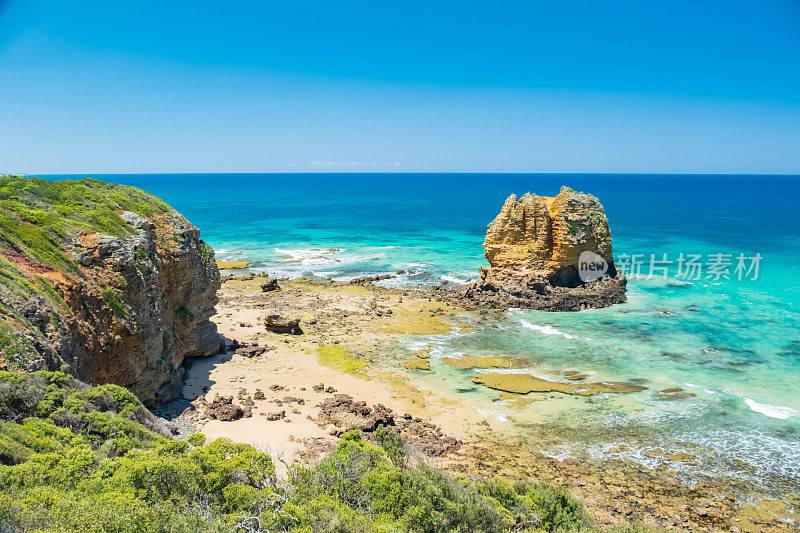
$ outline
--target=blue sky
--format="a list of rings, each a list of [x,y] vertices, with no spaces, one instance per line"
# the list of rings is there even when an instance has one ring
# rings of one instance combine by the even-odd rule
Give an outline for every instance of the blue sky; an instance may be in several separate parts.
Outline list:
[[[437,2],[277,2],[267,1],[205,2],[0,0],[0,172],[28,173],[338,171],[800,173],[800,4],[798,0],[615,1]]]

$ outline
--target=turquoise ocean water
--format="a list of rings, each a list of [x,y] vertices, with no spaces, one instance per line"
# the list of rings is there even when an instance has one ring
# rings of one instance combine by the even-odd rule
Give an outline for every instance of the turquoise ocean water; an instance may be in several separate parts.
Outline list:
[[[100,179],[137,186],[163,198],[196,224],[221,259],[252,259],[252,269],[274,276],[321,276],[344,280],[366,274],[410,272],[385,283],[404,286],[469,280],[485,262],[481,245],[485,229],[509,193],[555,195],[563,184],[598,196],[610,220],[616,261],[632,256],[643,263],[638,276],[631,272],[627,304],[577,313],[509,311],[495,326],[478,328],[476,333],[408,340],[408,349],[433,341],[436,355],[519,355],[537,360],[533,373],[552,380],[555,372],[570,368],[590,374],[590,379],[634,380],[649,388],[640,394],[579,398],[562,396],[531,404],[532,422],[563,429],[574,437],[542,441],[541,448],[552,455],[623,456],[653,466],[664,464],[688,477],[733,476],[764,484],[779,476],[783,483],[800,483],[800,229],[797,223],[800,177],[744,176],[405,174],[379,175],[215,174],[207,175],[94,175]],[[470,388],[471,373],[442,368],[429,378],[438,387],[473,395],[489,416],[505,419],[513,413],[494,394]],[[696,280],[677,275],[679,255],[699,255],[703,270]],[[656,391],[678,386],[695,397],[671,401],[657,400]],[[674,263],[649,278],[651,254]],[[673,461],[664,456],[683,451],[698,456],[695,461]],[[745,271],[736,271],[738,255],[744,258]],[[759,255],[758,275],[750,268]]]

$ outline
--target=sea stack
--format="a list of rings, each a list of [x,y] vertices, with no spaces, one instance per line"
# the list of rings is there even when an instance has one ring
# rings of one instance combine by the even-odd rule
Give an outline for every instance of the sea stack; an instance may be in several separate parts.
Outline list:
[[[595,196],[577,192],[566,186],[554,197],[544,197],[529,193],[519,198],[512,194],[506,200],[500,212],[489,225],[484,244],[485,254],[490,266],[481,268],[478,280],[462,290],[460,299],[466,304],[483,307],[507,308],[515,307],[554,311],[576,311],[588,308],[597,308],[625,302],[626,279],[614,266],[610,231],[603,207]]]

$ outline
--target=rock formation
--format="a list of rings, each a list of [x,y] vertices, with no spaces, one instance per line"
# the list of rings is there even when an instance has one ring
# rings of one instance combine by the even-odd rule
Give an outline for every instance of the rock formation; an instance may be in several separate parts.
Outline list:
[[[300,327],[300,318],[293,318],[285,317],[275,314],[265,317],[264,322],[266,329],[269,331],[280,333],[288,333],[294,335],[303,333]]]
[[[165,203],[137,189],[90,180],[51,182],[34,178],[0,177],[0,367],[28,369],[64,369],[89,384],[112,383],[128,387],[149,407],[179,396],[184,357],[210,355],[220,350],[221,338],[210,318],[214,312],[220,280],[212,249],[199,238],[199,230]]]
[[[501,211],[488,227],[484,244],[485,255],[491,267],[481,267],[478,281],[461,290],[460,298],[464,303],[492,307],[519,307],[555,311],[572,311],[593,307],[603,307],[626,301],[625,294],[626,279],[617,270],[613,262],[611,237],[604,209],[596,197],[563,187],[556,197],[542,197],[528,193],[520,198],[512,195],[506,199]],[[593,275],[589,272],[582,280],[579,262],[594,258],[595,268],[604,268]]]

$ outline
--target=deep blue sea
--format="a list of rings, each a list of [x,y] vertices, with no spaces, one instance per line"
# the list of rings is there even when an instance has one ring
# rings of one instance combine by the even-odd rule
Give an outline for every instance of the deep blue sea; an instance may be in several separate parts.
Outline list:
[[[800,177],[760,176],[489,174],[173,174],[165,175],[93,175],[99,179],[137,186],[163,198],[193,222],[221,259],[251,259],[253,269],[274,276],[321,276],[344,280],[369,273],[411,272],[385,283],[405,286],[470,280],[485,262],[481,245],[486,228],[508,195],[529,192],[548,196],[557,194],[562,184],[598,196],[610,221],[616,262],[629,263],[629,302],[612,308],[574,313],[509,311],[495,328],[479,328],[475,333],[407,339],[408,349],[431,342],[437,356],[467,353],[475,355],[522,355],[540,363],[531,371],[551,380],[559,370],[574,369],[590,374],[592,379],[636,380],[649,388],[646,392],[616,396],[550,398],[530,405],[531,419],[549,427],[560,426],[579,437],[541,444],[552,455],[584,453],[595,456],[624,456],[649,465],[663,464],[687,475],[735,475],[758,482],[775,474],[800,482]],[[441,389],[464,390],[473,373],[443,367],[429,378]],[[504,420],[521,417],[483,390],[472,393],[489,415]],[[693,398],[669,401],[655,399],[655,392],[673,386],[695,394]],[[666,458],[679,450],[697,455],[696,465]],[[701,266],[699,272],[677,262],[681,254]]]

